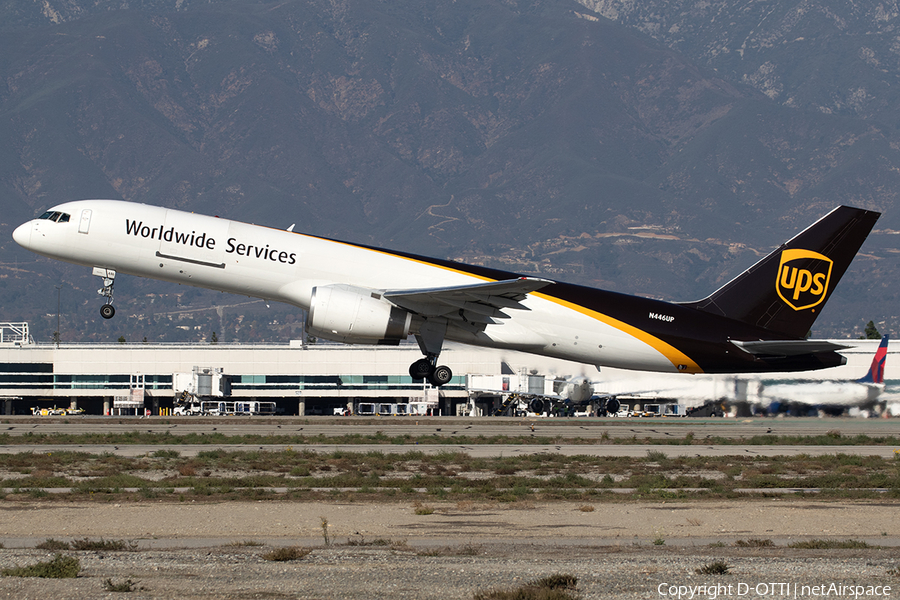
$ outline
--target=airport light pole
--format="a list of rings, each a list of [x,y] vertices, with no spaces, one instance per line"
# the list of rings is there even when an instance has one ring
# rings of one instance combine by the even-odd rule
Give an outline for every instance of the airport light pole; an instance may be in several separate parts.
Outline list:
[[[56,347],[59,348],[61,335],[60,332],[60,305],[61,289],[61,285],[57,285],[56,287],[58,294],[57,317],[57,328],[55,334]]]

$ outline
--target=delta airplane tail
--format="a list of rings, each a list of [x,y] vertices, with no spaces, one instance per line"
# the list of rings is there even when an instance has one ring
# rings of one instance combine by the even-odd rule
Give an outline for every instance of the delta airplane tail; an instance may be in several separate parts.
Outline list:
[[[884,384],[884,375],[889,335],[884,335],[874,356],[868,373],[863,377],[857,380],[858,383]]]

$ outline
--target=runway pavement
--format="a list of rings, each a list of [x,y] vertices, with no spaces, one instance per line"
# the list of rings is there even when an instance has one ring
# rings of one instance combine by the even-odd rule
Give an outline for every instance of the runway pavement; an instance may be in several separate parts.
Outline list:
[[[890,457],[900,450],[900,445],[875,445],[871,438],[900,438],[900,419],[831,419],[797,418],[771,419],[577,419],[425,417],[383,418],[326,417],[284,418],[228,417],[204,418],[176,417],[123,418],[83,417],[49,418],[9,417],[0,424],[0,435],[7,434],[0,453],[77,451],[139,457],[163,448],[176,450],[187,457],[209,449],[282,451],[288,448],[328,453],[338,451],[400,453],[414,451],[427,453],[464,452],[477,458],[542,453],[601,456],[644,456],[650,451],[660,451],[669,456],[689,456],[833,454],[838,453]],[[81,444],[49,443],[27,443],[22,437],[63,434],[76,436],[132,433],[150,433],[160,438],[149,441]],[[739,443],[755,436],[781,436],[770,444]],[[416,443],[423,438],[443,438],[442,443]],[[823,445],[816,435],[834,439],[835,443]],[[210,443],[196,443],[196,436],[210,436]],[[322,439],[341,437],[340,443],[322,443]],[[800,440],[785,440],[797,436],[812,438],[808,444]],[[855,436],[867,436],[871,439],[853,443]],[[181,436],[191,437],[191,443],[180,443]],[[384,443],[372,443],[373,435],[382,439]],[[259,436],[257,444],[248,436]],[[690,444],[685,444],[688,434],[692,439]],[[357,435],[360,443],[349,440]]]
[[[98,454],[111,454],[127,457],[146,456],[160,450],[175,450],[183,457],[193,457],[201,452],[214,450],[282,452],[288,449],[295,451],[311,451],[321,453],[347,452],[396,454],[410,452],[421,452],[429,455],[461,452],[476,458],[542,454],[631,457],[644,457],[650,452],[661,452],[669,457],[694,456],[781,456],[843,454],[890,458],[900,453],[900,444],[887,446],[821,445],[767,445],[751,446],[729,445],[708,446],[694,445],[622,444],[536,445],[511,444],[507,445],[404,444],[305,444],[301,445],[281,444],[166,444],[157,445],[147,444],[92,444],[86,445],[40,444],[0,445],[0,454],[31,453],[50,453],[70,451]]]
[[[219,434],[227,436],[371,436],[381,434],[390,437],[409,436],[466,437],[523,436],[546,436],[582,440],[635,438],[639,441],[646,439],[683,438],[690,433],[697,440],[709,437],[731,439],[749,438],[757,435],[796,436],[838,435],[845,437],[864,435],[871,437],[900,437],[900,419],[808,418],[771,418],[721,419],[661,418],[626,419],[470,417],[188,417],[102,417],[86,416],[64,417],[12,417],[0,420],[0,434],[19,436],[31,434],[86,434],[143,432],[178,435],[199,434]]]

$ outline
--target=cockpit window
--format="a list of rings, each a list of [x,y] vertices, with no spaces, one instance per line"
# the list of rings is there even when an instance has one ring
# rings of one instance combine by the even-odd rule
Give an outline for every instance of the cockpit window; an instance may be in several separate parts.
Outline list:
[[[57,211],[47,211],[37,218],[44,220],[49,220],[62,223],[65,222],[69,222],[71,215]]]

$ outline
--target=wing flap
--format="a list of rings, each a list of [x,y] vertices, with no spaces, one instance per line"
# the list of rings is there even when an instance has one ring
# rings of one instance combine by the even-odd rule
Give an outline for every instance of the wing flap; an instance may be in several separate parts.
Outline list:
[[[757,356],[795,356],[840,350],[853,347],[822,340],[773,340],[745,341],[731,340],[731,343],[743,351]]]
[[[473,323],[494,324],[496,319],[508,318],[502,309],[529,310],[520,302],[530,293],[553,283],[552,281],[538,278],[520,277],[521,278],[461,286],[407,290],[389,290],[383,293],[383,297],[398,306],[414,312],[428,316],[445,316]]]

